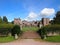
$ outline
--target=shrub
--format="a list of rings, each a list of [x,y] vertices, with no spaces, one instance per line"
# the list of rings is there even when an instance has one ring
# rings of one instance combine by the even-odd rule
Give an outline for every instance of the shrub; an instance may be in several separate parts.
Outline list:
[[[41,39],[44,39],[44,37],[47,33],[45,32],[47,32],[45,28],[46,27],[43,27],[37,31],[41,37]]]
[[[16,34],[19,35],[21,32],[20,26],[16,25],[15,25],[11,31],[13,36]]]

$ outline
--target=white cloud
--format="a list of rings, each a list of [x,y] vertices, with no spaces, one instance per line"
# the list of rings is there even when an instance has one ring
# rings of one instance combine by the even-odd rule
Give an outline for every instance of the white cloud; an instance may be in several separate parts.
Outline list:
[[[35,13],[36,12],[30,12],[26,18],[25,19],[25,20],[30,21],[38,19],[37,17],[41,17],[39,18],[45,17],[52,18],[49,16],[53,16],[55,13],[55,9],[51,8],[43,8],[45,9],[41,10],[40,15]]]
[[[33,12],[30,12],[28,16],[28,18],[36,18],[37,16],[37,14]]]
[[[30,21],[32,20],[35,20],[38,16],[36,13],[32,12],[28,13],[30,14],[24,19]]]
[[[45,8],[39,13],[43,16],[49,16],[54,14],[55,13],[55,9],[51,8]]]
[[[49,20],[54,20],[52,18]]]

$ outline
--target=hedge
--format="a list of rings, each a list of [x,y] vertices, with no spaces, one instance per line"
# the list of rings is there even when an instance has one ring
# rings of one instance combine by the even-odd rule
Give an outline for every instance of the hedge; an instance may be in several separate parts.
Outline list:
[[[49,25],[45,27],[44,27],[47,31],[48,32],[60,32],[60,25]]]
[[[40,29],[37,31],[41,37],[45,35],[47,36],[48,33],[54,33],[55,32],[60,34],[60,25],[58,25],[54,24],[56,25],[51,25],[45,26]]]
[[[14,24],[8,24],[2,23],[1,25],[0,23],[0,28],[13,28]]]
[[[4,35],[2,36],[7,35],[8,35],[9,31],[10,33],[11,31],[14,26],[13,24],[0,24],[0,36]]]

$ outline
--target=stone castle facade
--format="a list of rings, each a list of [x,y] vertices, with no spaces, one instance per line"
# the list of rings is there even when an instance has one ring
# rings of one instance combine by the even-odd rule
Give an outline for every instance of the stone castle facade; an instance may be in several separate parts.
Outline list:
[[[36,27],[42,25],[44,26],[49,25],[49,21],[51,21],[47,18],[42,18],[42,21],[33,21],[29,22],[25,20],[21,21],[21,19],[17,18],[14,19],[14,24],[16,24],[22,26],[22,27],[27,26],[35,26]]]

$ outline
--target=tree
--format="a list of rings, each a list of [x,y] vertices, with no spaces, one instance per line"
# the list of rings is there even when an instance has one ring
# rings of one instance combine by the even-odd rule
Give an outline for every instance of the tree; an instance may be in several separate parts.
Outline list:
[[[2,23],[2,19],[0,15],[0,23]]]
[[[53,19],[53,24],[60,24],[60,12],[59,10],[56,14],[56,15]]]
[[[13,24],[14,24],[14,21],[10,22]]]
[[[8,23],[8,20],[6,16],[3,16],[3,21],[4,23]]]

